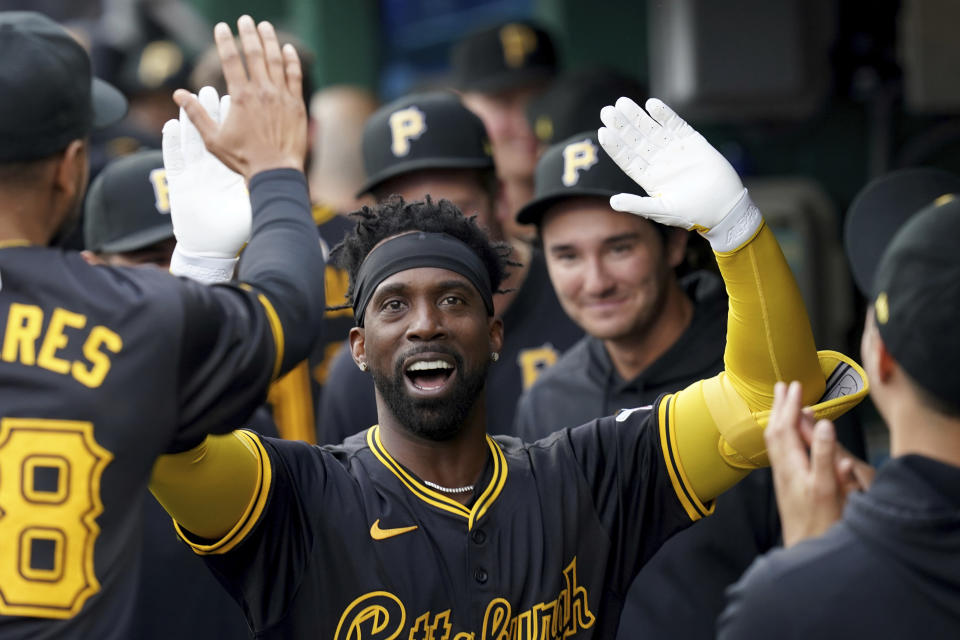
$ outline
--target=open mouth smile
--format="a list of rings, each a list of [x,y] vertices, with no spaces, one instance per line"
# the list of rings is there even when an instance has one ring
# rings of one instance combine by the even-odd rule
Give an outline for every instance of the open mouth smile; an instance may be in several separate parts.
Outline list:
[[[456,371],[456,364],[450,356],[443,354],[423,354],[411,358],[405,363],[404,374],[408,384],[418,395],[438,395],[443,393],[450,385]]]

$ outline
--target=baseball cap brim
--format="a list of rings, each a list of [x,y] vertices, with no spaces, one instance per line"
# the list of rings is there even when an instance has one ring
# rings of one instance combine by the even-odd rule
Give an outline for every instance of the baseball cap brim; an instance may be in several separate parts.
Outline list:
[[[97,129],[106,127],[119,121],[126,115],[128,104],[122,93],[110,84],[97,78],[92,78],[91,87],[91,97],[93,116],[93,127]]]
[[[494,164],[492,158],[455,158],[444,157],[440,158],[422,158],[404,163],[393,165],[368,179],[355,196],[360,197],[370,192],[382,183],[396,176],[423,170],[456,169],[480,169],[493,168]]]
[[[873,180],[858,193],[846,216],[844,232],[844,245],[854,279],[862,294],[869,298],[874,295],[874,279],[880,260],[895,234],[910,218],[945,194],[960,193],[960,177],[941,169],[923,167],[898,170]]]
[[[516,215],[516,221],[521,224],[539,224],[549,208],[560,201],[580,197],[598,197],[607,199],[621,192],[597,188],[584,188],[582,189],[566,189],[543,195],[527,203]]]

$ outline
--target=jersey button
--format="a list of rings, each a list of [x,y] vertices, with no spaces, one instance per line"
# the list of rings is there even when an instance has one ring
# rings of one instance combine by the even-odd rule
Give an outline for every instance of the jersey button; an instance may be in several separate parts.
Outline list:
[[[488,575],[486,571],[482,568],[477,568],[474,573],[474,577],[477,582],[481,584],[485,584],[488,579]]]
[[[486,535],[483,530],[478,529],[473,531],[472,535],[472,539],[475,544],[480,545],[484,544],[486,540]]]

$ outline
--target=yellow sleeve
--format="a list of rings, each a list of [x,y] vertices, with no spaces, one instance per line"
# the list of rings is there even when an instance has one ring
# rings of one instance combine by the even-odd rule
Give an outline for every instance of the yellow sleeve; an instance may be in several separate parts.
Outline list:
[[[861,368],[844,356],[829,351],[818,355],[801,294],[771,230],[763,222],[752,239],[733,252],[716,255],[729,297],[727,338],[724,358],[725,370],[713,378],[698,382],[666,398],[660,404],[661,439],[666,457],[675,462],[669,468],[675,491],[691,515],[712,512],[708,503],[744,477],[749,471],[768,464],[763,434],[773,399],[773,385],[778,381],[801,381],[805,406],[813,405],[821,417],[836,417],[855,405],[866,393],[866,378]],[[839,366],[861,380],[854,394],[825,397],[827,377]]]
[[[289,372],[271,384],[266,401],[271,405],[274,421],[281,438],[289,440],[301,440],[316,445],[316,427],[312,387],[308,362],[304,360]]]
[[[271,477],[269,459],[256,435],[248,431],[239,430],[225,435],[208,436],[199,446],[184,452],[161,456],[154,465],[150,485],[151,492],[173,519],[178,532],[197,553],[223,553],[244,538],[256,522],[266,503]],[[213,542],[209,544],[199,543],[185,532]]]

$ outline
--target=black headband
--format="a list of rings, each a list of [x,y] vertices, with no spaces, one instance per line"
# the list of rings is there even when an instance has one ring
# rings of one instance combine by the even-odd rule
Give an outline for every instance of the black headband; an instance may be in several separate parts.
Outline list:
[[[485,265],[474,250],[460,240],[446,234],[429,232],[415,232],[396,236],[386,240],[367,255],[359,269],[356,280],[352,304],[357,325],[363,327],[365,310],[375,290],[383,280],[398,272],[415,268],[430,267],[446,269],[462,275],[470,281],[480,294],[489,315],[493,315],[494,310],[490,277]]]

